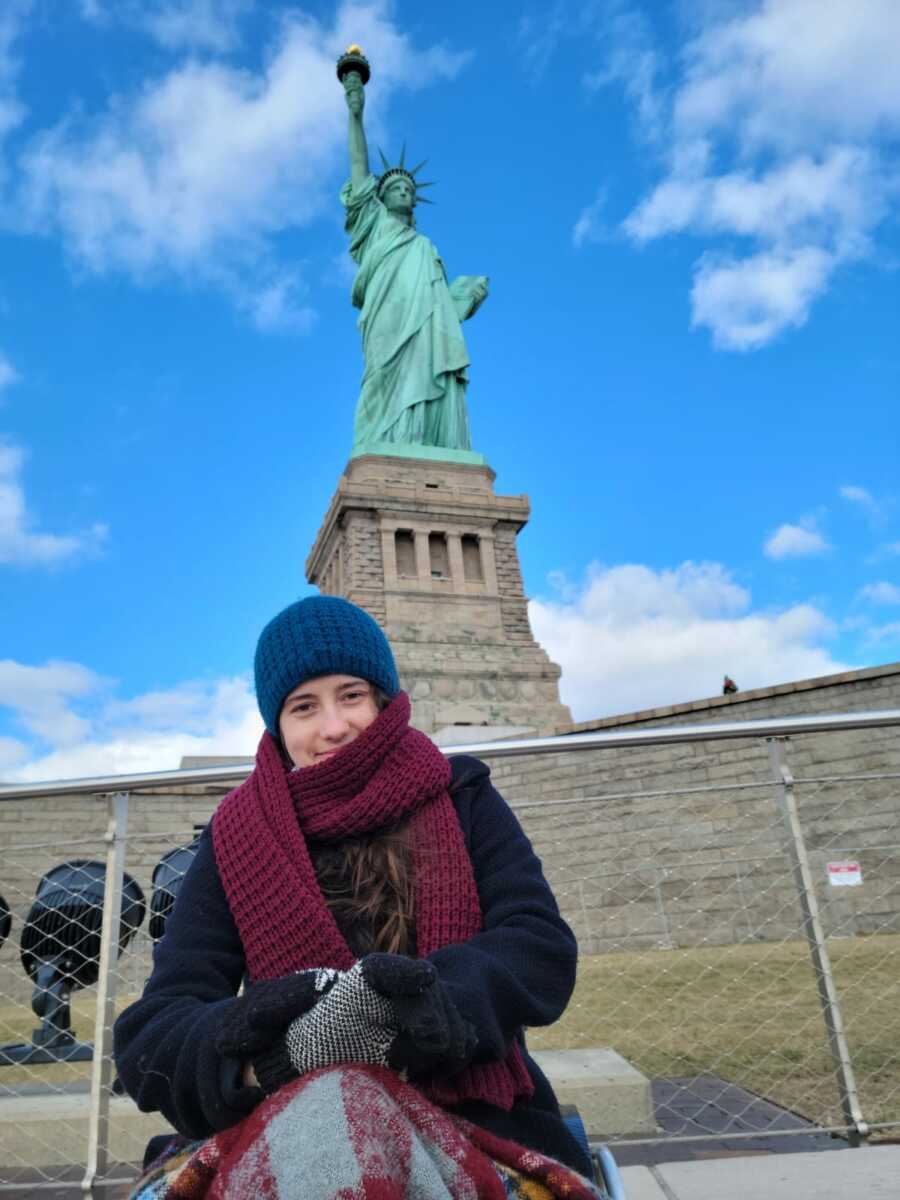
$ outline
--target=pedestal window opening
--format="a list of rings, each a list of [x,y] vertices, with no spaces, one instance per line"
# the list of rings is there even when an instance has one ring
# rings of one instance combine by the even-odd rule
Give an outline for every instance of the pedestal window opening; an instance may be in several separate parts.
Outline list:
[[[480,539],[475,535],[463,535],[461,540],[464,576],[466,582],[480,583],[484,581],[484,572],[481,553]]]
[[[431,578],[447,579],[451,577],[447,540],[445,533],[430,533],[428,538],[430,567]]]
[[[406,578],[417,578],[417,569],[414,533],[407,530],[396,530],[395,535],[395,546],[396,564],[398,576]]]

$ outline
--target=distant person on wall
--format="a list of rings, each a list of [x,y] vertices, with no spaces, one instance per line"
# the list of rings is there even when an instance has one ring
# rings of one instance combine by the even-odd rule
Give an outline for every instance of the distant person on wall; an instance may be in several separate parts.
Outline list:
[[[737,693],[739,689],[734,681],[726,674],[724,677],[722,692],[726,695]]]
[[[123,1084],[143,1111],[160,1110],[183,1137],[170,1143],[133,1193],[144,1200],[200,1196],[332,1200],[348,1197],[600,1197],[584,1177],[590,1162],[563,1122],[551,1088],[525,1049],[523,1026],[548,1024],[562,1015],[575,981],[576,945],[515,816],[491,784],[487,766],[465,755],[448,760],[425,735],[409,727],[410,706],[383,631],[367,613],[338,597],[315,596],[290,605],[262,630],[255,656],[256,694],[266,728],[251,777],[222,801],[203,836],[167,922],[143,996],[120,1016],[115,1027],[115,1061]]]
[[[469,359],[460,323],[473,315],[487,296],[488,280],[483,276],[461,276],[449,284],[439,252],[429,238],[416,231],[413,213],[422,184],[401,162],[378,177],[371,173],[363,120],[365,93],[359,74],[351,71],[343,79],[349,115],[350,182],[343,187],[340,197],[347,211],[346,228],[351,237],[350,253],[359,268],[352,289],[352,303],[361,310],[358,323],[362,334],[365,369],[355,417],[354,450],[380,443],[398,443],[470,450],[471,444],[465,399]]]

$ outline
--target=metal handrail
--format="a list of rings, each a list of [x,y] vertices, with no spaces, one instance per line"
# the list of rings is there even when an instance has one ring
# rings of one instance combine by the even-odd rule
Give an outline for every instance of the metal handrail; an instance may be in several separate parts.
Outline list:
[[[447,755],[463,754],[488,755],[493,758],[584,750],[648,746],[760,737],[786,737],[799,734],[856,730],[900,726],[900,709],[880,711],[814,715],[783,718],[770,718],[709,724],[697,724],[585,733],[501,741],[474,742],[442,748]],[[241,782],[254,766],[250,758],[242,762],[216,766],[16,784],[0,784],[0,801],[65,794],[107,793],[176,786]]]

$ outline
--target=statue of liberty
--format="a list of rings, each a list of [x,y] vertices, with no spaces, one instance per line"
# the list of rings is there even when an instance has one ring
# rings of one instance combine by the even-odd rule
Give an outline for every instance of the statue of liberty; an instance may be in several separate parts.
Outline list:
[[[371,173],[363,123],[364,89],[370,67],[358,47],[352,46],[338,63],[338,74],[344,86],[349,113],[350,180],[341,190],[351,254],[358,267],[352,290],[352,302],[359,310],[365,368],[355,419],[353,456],[368,452],[391,453],[405,446],[435,447],[458,452],[471,451],[465,397],[469,359],[460,323],[474,314],[488,293],[487,277],[461,276],[449,284],[442,261],[432,241],[416,230],[413,212],[424,184],[416,181],[417,167],[407,170],[402,154],[399,165],[391,167],[382,154],[383,175]]]

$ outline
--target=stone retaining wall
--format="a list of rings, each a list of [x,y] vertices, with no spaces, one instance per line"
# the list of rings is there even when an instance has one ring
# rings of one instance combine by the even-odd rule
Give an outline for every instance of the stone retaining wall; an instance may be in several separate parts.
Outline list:
[[[734,741],[578,752],[495,760],[491,765],[496,785],[515,807],[541,855],[564,909],[587,952],[795,937],[803,930],[767,745],[761,738]],[[847,934],[900,930],[900,779],[824,781],[834,777],[900,772],[900,730],[881,730],[794,736],[784,744],[783,754],[797,780],[796,795],[828,933]],[[824,713],[900,709],[900,664],[875,668],[571,726],[557,732],[607,731]],[[864,883],[858,888],[834,888],[828,884],[826,863],[844,859],[860,861]]]

